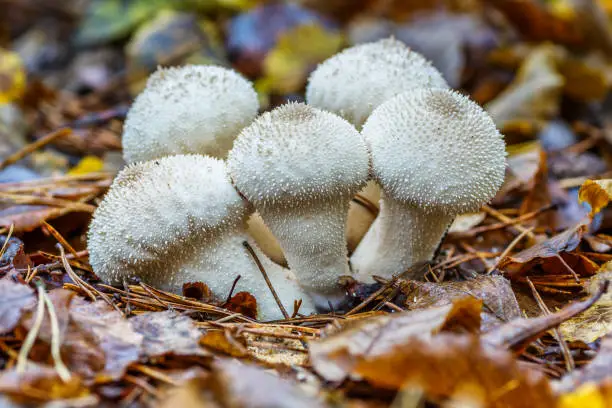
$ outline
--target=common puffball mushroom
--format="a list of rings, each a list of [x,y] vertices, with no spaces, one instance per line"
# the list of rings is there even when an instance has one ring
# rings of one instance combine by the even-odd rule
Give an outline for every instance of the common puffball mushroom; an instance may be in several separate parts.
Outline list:
[[[131,165],[120,172],[94,215],[88,235],[90,262],[95,273],[103,280],[112,284],[120,284],[124,278],[136,277],[159,288],[180,293],[185,282],[202,281],[218,296],[227,296],[237,275],[241,276],[235,291],[247,291],[257,298],[259,315],[263,319],[282,318],[282,314],[256,263],[243,244],[248,238],[244,230],[244,224],[251,208],[232,186],[224,161],[199,155],[177,155]],[[285,308],[291,313],[294,300],[302,299],[301,312],[307,314],[313,310],[310,300],[300,289],[291,272],[273,263],[254,248],[274,288]]]
[[[338,276],[350,274],[344,233],[350,199],[365,185],[369,171],[369,159],[366,146],[358,131],[347,121],[334,114],[299,103],[290,103],[263,114],[241,132],[228,156],[228,166],[233,180],[237,188],[255,207],[278,240],[285,254],[289,266],[301,284],[311,295],[318,306],[327,307],[329,302],[337,305],[344,297],[337,284]]]
[[[505,144],[492,119],[480,106],[456,92],[444,89],[420,89],[402,94],[384,103],[375,110],[364,125],[362,132],[371,153],[374,179],[381,185],[383,193],[379,215],[351,258],[352,265],[358,279],[366,281],[374,274],[387,278],[405,271],[414,263],[431,259],[445,231],[456,215],[476,210],[496,193],[504,180],[505,166]]]
[[[398,94],[410,90],[424,87],[433,88],[449,88],[441,73],[435,68],[420,54],[410,49],[403,43],[393,38],[388,38],[373,42],[354,46],[346,49],[321,63],[309,77],[306,93],[306,100],[309,105],[338,114],[359,128],[377,106]]]
[[[145,90],[137,96],[126,117],[123,134],[123,149],[125,161],[129,163],[149,160],[175,154],[205,154],[223,159],[231,147],[235,138],[242,128],[249,124],[257,115],[259,107],[258,97],[251,83],[235,71],[217,66],[205,66],[189,65],[175,68],[160,68],[149,77]]]

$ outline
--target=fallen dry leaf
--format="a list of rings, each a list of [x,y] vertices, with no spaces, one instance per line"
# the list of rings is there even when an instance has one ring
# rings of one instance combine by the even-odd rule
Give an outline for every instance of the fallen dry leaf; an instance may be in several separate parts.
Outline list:
[[[494,325],[510,321],[521,317],[520,309],[509,281],[500,276],[480,276],[475,279],[457,282],[447,282],[435,283],[411,281],[402,286],[402,291],[406,294],[410,309],[424,309],[448,304],[467,295],[483,301],[483,307],[481,315],[482,321],[482,330],[486,331]]]
[[[160,357],[167,354],[190,356],[205,356],[209,355],[199,345],[199,340],[202,334],[195,326],[193,320],[188,317],[169,310],[170,311],[145,313],[129,319],[129,322],[135,332],[143,336],[142,349],[142,355],[149,358],[154,357]]]
[[[558,393],[568,393],[573,391],[585,384],[590,383],[600,385],[607,381],[610,381],[610,368],[612,365],[612,335],[609,334],[603,338],[600,347],[598,354],[587,365],[568,374],[559,381],[555,383],[555,388]]]
[[[603,294],[608,290],[609,281],[600,286],[596,292],[589,298],[580,302],[575,302],[554,313],[534,318],[525,318],[517,319],[500,326],[495,327],[481,336],[482,341],[493,347],[500,347],[517,351],[521,351],[531,343],[542,335],[548,330],[559,325],[563,322],[583,312],[589,308],[600,299]]]
[[[606,207],[612,198],[612,179],[605,179],[603,180],[586,180],[580,188],[578,198],[580,203],[587,202],[591,207],[591,211],[590,216],[592,217]]]
[[[236,360],[219,359],[214,362],[211,380],[212,391],[217,400],[225,407],[234,408],[267,408],[271,407],[280,408],[317,408],[325,406],[318,399],[307,395],[294,384],[270,373],[259,367],[254,365],[243,364]]]
[[[57,289],[49,292],[49,297],[54,307],[58,320],[60,331],[62,358],[71,371],[80,374],[86,379],[93,379],[104,380],[120,378],[129,364],[138,360],[143,340],[142,335],[134,331],[126,319],[118,312],[103,301],[99,301],[92,303],[76,296],[75,292],[62,289]],[[39,333],[39,339],[50,345],[52,336],[50,320],[46,317]],[[27,330],[31,329],[34,318],[32,311],[23,319],[23,325]]]
[[[21,403],[38,404],[37,407],[46,402],[56,400],[65,400],[65,406],[78,406],[76,405],[70,405],[69,400],[84,400],[92,404],[96,404],[97,398],[87,398],[90,394],[79,376],[73,374],[68,382],[63,382],[52,367],[34,364],[28,364],[24,373],[18,373],[14,368],[0,372],[0,394],[4,394],[9,396],[16,402]]]
[[[583,313],[561,324],[560,329],[564,337],[568,341],[582,341],[586,343],[590,343],[604,336],[612,331],[612,293],[609,292],[602,295],[601,297],[593,306]],[[587,288],[588,293],[592,295],[598,291],[604,281],[608,280],[612,280],[612,260],[603,265],[599,270],[596,275],[591,278]]]
[[[11,279],[0,279],[0,334],[8,333],[17,326],[24,310],[33,306],[36,302],[33,289],[26,285],[14,282]]]
[[[557,70],[558,65],[564,54],[564,50],[556,45],[544,44],[533,49],[527,57],[519,69],[515,79],[500,95],[486,105],[486,109],[490,113],[498,127],[503,128],[513,122],[521,121],[536,122],[552,117],[558,112],[564,80]]]
[[[579,274],[593,275],[598,268],[598,266],[587,258],[578,254],[571,253],[579,244],[589,226],[582,222],[569,229],[527,249],[513,255],[507,256],[500,261],[498,265],[498,269],[504,272],[504,275],[512,280],[521,276],[537,265],[544,264],[547,262],[556,262],[553,270],[569,273],[560,263],[561,268],[557,267],[558,260],[557,256],[561,255],[566,262]]]
[[[480,341],[475,336],[441,333],[428,339],[415,336],[408,338],[404,343],[393,348],[383,355],[373,357],[367,356],[360,359],[353,371],[358,375],[375,386],[397,390],[404,388],[414,388],[423,390],[426,397],[438,403],[445,401],[445,406],[532,407],[554,407],[555,398],[545,377],[540,373],[522,368],[512,354],[502,349],[495,349]]]
[[[454,301],[453,304],[392,315],[378,316],[348,324],[344,329],[326,338],[309,343],[310,358],[314,369],[323,377],[329,381],[341,381],[351,372],[357,358],[382,354],[386,353],[394,347],[404,343],[409,337],[418,336],[426,338],[437,332],[450,330],[475,333],[479,330],[482,301],[469,296]]]

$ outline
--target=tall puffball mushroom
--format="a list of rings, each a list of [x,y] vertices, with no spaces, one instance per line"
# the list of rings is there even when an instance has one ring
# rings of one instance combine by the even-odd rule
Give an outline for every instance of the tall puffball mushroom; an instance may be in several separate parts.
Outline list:
[[[441,73],[419,53],[412,50],[402,42],[392,38],[388,38],[373,42],[354,46],[346,49],[321,63],[309,77],[306,93],[306,100],[309,105],[335,113],[343,117],[360,129],[374,109],[397,94],[411,90],[425,87],[432,88],[449,88]],[[359,242],[374,218],[372,214],[357,204],[351,203],[348,218],[347,240],[350,247]],[[359,193],[369,201],[377,205],[380,195],[380,188],[373,182],[369,182],[366,189]]]
[[[496,193],[504,180],[505,164],[505,144],[492,119],[480,106],[456,92],[443,89],[422,89],[401,94],[379,106],[365,123],[362,132],[371,153],[374,179],[381,185],[383,193],[379,215],[351,258],[353,268],[359,280],[370,280],[372,274],[387,277],[406,271],[415,262],[430,260],[447,228],[456,215],[476,210]]]
[[[232,186],[224,161],[199,155],[177,155],[131,165],[120,172],[94,215],[88,235],[90,262],[94,271],[101,279],[112,284],[120,284],[124,278],[137,278],[162,289],[180,293],[184,282],[204,281],[217,296],[227,296],[237,275],[241,276],[235,291],[248,291],[257,298],[260,317],[266,319],[282,318],[282,314],[256,263],[243,245],[248,239],[244,229],[244,224],[251,208]],[[313,309],[309,298],[302,292],[289,271],[280,267],[258,252],[258,256],[285,308],[291,311],[294,299],[302,298],[301,313],[310,313]]]
[[[240,130],[250,123],[258,113],[259,105],[257,95],[251,83],[235,71],[221,67],[189,65],[175,68],[160,68],[149,77],[145,90],[137,96],[127,115],[123,133],[123,149],[125,161],[129,163],[149,160],[175,154],[187,154],[192,153],[205,154],[220,158],[225,158]]]
[[[366,146],[359,133],[351,124],[336,115],[300,103],[290,103],[262,115],[241,132],[228,156],[228,166],[236,187],[255,207],[278,240],[285,254],[289,266],[303,287],[309,291],[316,304],[323,307],[340,302],[344,296],[337,284],[338,276],[350,274],[344,232],[350,199],[365,185],[369,171],[369,159]]]

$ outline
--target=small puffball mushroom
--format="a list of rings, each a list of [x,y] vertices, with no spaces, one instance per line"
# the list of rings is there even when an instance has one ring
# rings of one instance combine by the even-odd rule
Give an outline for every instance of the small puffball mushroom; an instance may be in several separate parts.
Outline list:
[[[240,130],[251,122],[257,114],[259,107],[258,97],[251,83],[235,71],[221,67],[189,65],[175,68],[160,68],[149,77],[145,90],[136,98],[127,115],[123,133],[123,146],[124,158],[127,163],[150,160],[174,154],[206,154],[214,157],[225,158]]]
[[[384,103],[374,111],[363,127],[362,133],[370,149],[374,178],[381,185],[383,193],[379,215],[351,258],[351,262],[358,279],[368,282],[373,274],[388,278],[405,271],[414,263],[431,259],[444,233],[456,215],[477,210],[497,192],[504,180],[505,166],[505,144],[492,119],[480,106],[456,92],[444,89],[423,89],[402,94]]]
[[[88,235],[90,262],[95,273],[106,282],[120,285],[124,278],[138,278],[161,289],[181,293],[182,285],[187,282],[202,281],[219,297],[227,296],[236,277],[241,275],[234,292],[247,291],[257,298],[260,319],[282,318],[282,314],[256,263],[243,244],[248,238],[244,230],[244,224],[250,212],[250,206],[236,191],[232,184],[223,161],[199,155],[177,155],[127,166],[117,177],[94,215]],[[273,263],[254,248],[285,308],[291,313],[294,299],[303,299],[301,312],[306,314],[314,310],[310,300],[301,290],[291,272]]]
[[[228,156],[228,165],[233,181],[238,189],[255,207],[278,240],[285,254],[289,266],[301,284],[311,295],[319,307],[328,307],[328,302],[338,305],[345,297],[337,284],[338,277],[350,274],[345,239],[345,226],[350,199],[365,185],[369,171],[369,159],[367,149],[361,136],[351,124],[336,115],[300,103],[290,103],[262,115],[241,132]]]
[[[396,95],[409,90],[423,87],[434,88],[449,88],[441,73],[430,64],[423,56],[407,47],[403,42],[391,38],[350,47],[321,63],[309,77],[306,93],[306,100],[309,105],[338,114],[359,128],[377,106]]]

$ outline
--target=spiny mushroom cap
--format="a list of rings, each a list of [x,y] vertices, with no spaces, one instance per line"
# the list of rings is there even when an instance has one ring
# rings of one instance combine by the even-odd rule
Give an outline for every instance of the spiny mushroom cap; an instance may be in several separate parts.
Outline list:
[[[375,108],[395,95],[415,88],[428,87],[449,88],[441,74],[423,56],[409,48],[403,43],[392,38],[388,38],[374,42],[351,47],[321,63],[310,76],[306,92],[307,104],[333,112],[345,118],[359,128]]]
[[[401,94],[386,102],[376,109],[365,124],[362,133],[371,150],[374,177],[381,185],[386,195],[427,211],[441,210],[449,214],[457,214],[476,210],[495,195],[504,180],[505,166],[505,144],[490,116],[479,106],[468,98],[453,91],[442,89],[422,89]]]
[[[115,281],[122,276],[130,275],[145,278],[140,274],[168,274],[168,281],[172,280],[172,267],[183,257],[217,231],[221,232],[241,225],[248,214],[248,206],[232,186],[223,161],[198,155],[178,155],[128,166],[118,175],[96,212],[88,233],[88,243],[90,254],[90,262],[95,272],[104,280]]]
[[[161,68],[151,75],[143,92],[137,97],[129,111],[124,126],[123,140],[124,158],[126,162],[144,161],[170,155],[195,153],[224,158],[232,146],[233,141],[242,128],[251,122],[257,114],[259,107],[257,95],[250,82],[233,70],[215,66],[190,66],[166,69]]]
[[[347,121],[331,113],[320,110],[301,103],[289,103],[262,115],[240,133],[228,157],[228,166],[233,179],[238,189],[257,208],[282,202],[284,206],[299,206],[312,200],[324,200],[330,197],[351,197],[365,184],[369,169],[369,160],[366,145],[358,131]]]

